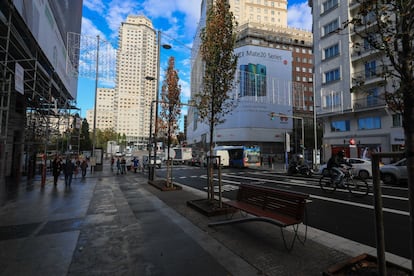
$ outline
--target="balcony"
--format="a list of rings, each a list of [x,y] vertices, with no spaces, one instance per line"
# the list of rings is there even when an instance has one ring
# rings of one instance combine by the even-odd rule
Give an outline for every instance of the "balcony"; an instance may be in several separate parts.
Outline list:
[[[362,111],[383,108],[387,105],[385,99],[384,99],[379,96],[367,96],[366,98],[356,99],[353,102],[353,110],[356,111]]]
[[[374,67],[376,68],[372,68],[357,72],[354,73],[352,77],[352,86],[360,86],[372,84],[378,82],[385,82],[384,77],[387,73],[387,72],[384,67]]]

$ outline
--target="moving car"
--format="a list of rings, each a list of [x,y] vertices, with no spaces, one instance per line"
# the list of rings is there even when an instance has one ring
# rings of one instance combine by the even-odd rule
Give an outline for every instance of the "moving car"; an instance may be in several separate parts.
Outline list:
[[[372,176],[372,165],[370,160],[363,159],[359,158],[345,158],[352,166],[354,175],[364,179],[373,177]],[[318,174],[323,174],[327,169],[327,164],[323,164],[320,168]]]
[[[381,166],[380,169],[381,178],[385,185],[386,184],[392,184],[397,185],[404,181],[408,181],[407,168],[407,162],[406,158],[404,158],[399,161],[394,163]]]

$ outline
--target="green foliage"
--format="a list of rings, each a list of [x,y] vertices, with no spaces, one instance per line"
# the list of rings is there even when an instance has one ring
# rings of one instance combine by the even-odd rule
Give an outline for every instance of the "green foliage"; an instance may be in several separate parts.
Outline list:
[[[227,0],[217,0],[214,4],[209,7],[206,24],[200,35],[202,43],[200,49],[205,66],[205,70],[203,80],[203,89],[195,97],[194,101],[197,108],[200,119],[207,122],[213,127],[224,122],[223,116],[228,113],[234,108],[235,102],[230,99],[229,93],[232,89],[234,84],[234,78],[237,65],[237,57],[234,53],[235,42],[236,38],[234,31],[236,25],[233,14],[229,10],[230,7]]]
[[[81,128],[80,139],[80,151],[83,151],[92,150],[92,140],[90,136],[89,129],[89,124],[85,118],[82,122]]]
[[[171,136],[175,133],[178,128],[178,120],[181,113],[181,103],[180,99],[181,91],[181,87],[179,84],[179,79],[178,72],[175,68],[175,58],[170,56],[168,63],[168,67],[165,74],[165,78],[163,82],[162,88],[161,99],[161,108],[160,117],[162,120],[162,126],[159,126],[159,128],[164,129],[164,132],[167,137],[167,146],[169,150],[171,143]]]
[[[233,89],[234,80],[237,64],[237,57],[234,52],[236,37],[234,30],[236,25],[233,14],[231,13],[229,4],[227,0],[217,0],[208,7],[206,25],[200,34],[201,42],[200,50],[204,65],[203,87],[201,91],[194,96],[194,104],[198,112],[200,121],[205,122],[209,124],[209,139],[210,153],[212,153],[213,147],[214,128],[219,124],[223,123],[225,115],[229,113],[234,107],[236,103],[230,96],[229,92]],[[208,167],[209,182],[208,185],[208,200],[214,200],[213,175],[213,166],[211,158]]]

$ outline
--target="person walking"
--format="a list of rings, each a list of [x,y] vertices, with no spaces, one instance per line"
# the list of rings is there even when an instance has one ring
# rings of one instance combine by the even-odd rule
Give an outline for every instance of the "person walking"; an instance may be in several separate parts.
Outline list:
[[[75,169],[75,165],[69,157],[68,157],[64,166],[65,185],[65,187],[70,187],[71,185],[73,174]]]
[[[124,157],[122,157],[121,162],[121,174],[126,174],[126,161]]]
[[[56,155],[52,162],[52,168],[53,180],[54,186],[58,186],[57,185],[58,178],[62,169],[62,165],[59,157],[57,156]]]
[[[80,169],[80,165],[81,163],[79,159],[80,158],[77,158],[75,164],[74,174],[74,178],[76,179]]]
[[[88,164],[86,160],[87,159],[83,159],[83,160],[80,166],[81,168],[82,174],[82,178],[85,178],[87,169],[88,168]]]
[[[118,157],[116,162],[117,170],[117,174],[118,176],[121,172],[121,161],[119,157]]]
[[[114,161],[115,163],[114,157],[111,157],[111,162],[110,160],[111,164],[111,171],[113,171]]]
[[[135,157],[134,157],[132,161],[133,161],[134,174],[135,173],[136,173],[139,167],[139,159]]]

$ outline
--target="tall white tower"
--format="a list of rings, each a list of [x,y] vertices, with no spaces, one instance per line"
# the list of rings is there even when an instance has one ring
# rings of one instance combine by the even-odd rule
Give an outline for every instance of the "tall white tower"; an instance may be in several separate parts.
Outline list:
[[[145,77],[156,77],[157,63],[157,49],[156,32],[153,27],[152,22],[146,17],[142,15],[130,15],[125,22],[122,23],[119,33],[119,44],[117,56],[117,71],[114,102],[115,114],[115,131],[122,135],[125,134],[128,142],[140,147],[142,147],[148,143],[150,120],[150,114],[151,102],[156,99],[157,88],[156,81],[149,81]]]

